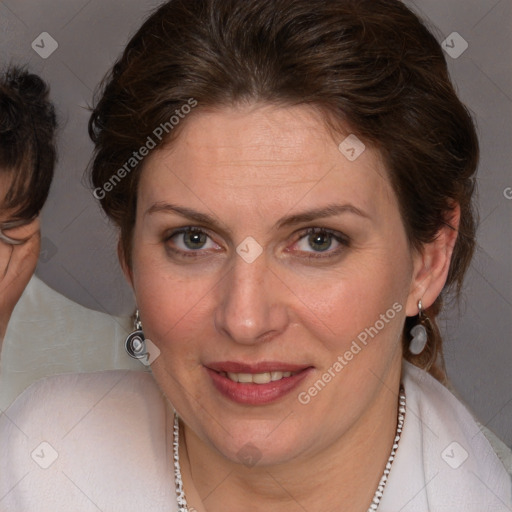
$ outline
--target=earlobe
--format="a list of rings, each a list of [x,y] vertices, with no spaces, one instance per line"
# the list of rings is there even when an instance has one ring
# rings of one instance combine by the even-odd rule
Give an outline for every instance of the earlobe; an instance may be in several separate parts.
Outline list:
[[[133,276],[131,267],[127,263],[123,246],[121,239],[118,240],[117,248],[118,258],[124,275],[131,287],[133,288]]]
[[[432,305],[442,291],[447,279],[453,252],[457,238],[460,219],[460,207],[457,203],[450,211],[445,224],[441,227],[433,241],[423,245],[420,251],[415,252],[413,257],[414,263],[414,273],[406,308],[406,316],[414,316],[418,314],[418,300],[422,300],[424,310]]]

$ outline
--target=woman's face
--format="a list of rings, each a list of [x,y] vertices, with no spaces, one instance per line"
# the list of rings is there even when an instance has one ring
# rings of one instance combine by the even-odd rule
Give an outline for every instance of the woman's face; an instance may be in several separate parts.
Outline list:
[[[0,237],[0,341],[4,336],[8,321],[14,308],[35,270],[40,250],[40,226],[38,218],[22,223],[17,223],[15,227],[10,227],[13,212],[8,210],[2,206],[10,183],[8,175],[0,175],[0,228],[6,239],[13,239],[24,243],[13,244]]]
[[[362,420],[376,404],[386,386],[397,386],[401,364],[401,333],[406,311],[413,308],[419,297],[413,292],[415,259],[408,245],[396,198],[377,152],[368,147],[357,157],[360,147],[350,146],[351,138],[338,148],[349,132],[335,141],[316,112],[306,106],[282,108],[261,106],[197,112],[187,119],[177,140],[170,147],[155,151],[146,161],[139,187],[131,277],[146,336],[161,350],[151,369],[173,405],[202,442],[235,462],[255,448],[263,462],[273,464],[312,454],[328,446]]]

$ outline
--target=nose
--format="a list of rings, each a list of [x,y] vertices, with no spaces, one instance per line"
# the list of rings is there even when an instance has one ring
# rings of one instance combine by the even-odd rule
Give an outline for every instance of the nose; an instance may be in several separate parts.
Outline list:
[[[239,257],[235,257],[235,263],[222,282],[219,288],[220,294],[219,301],[215,314],[215,325],[217,330],[237,343],[249,345],[270,341],[285,331],[288,324],[288,315],[285,301],[281,290],[286,289],[266,263],[263,254],[255,262],[248,263]]]

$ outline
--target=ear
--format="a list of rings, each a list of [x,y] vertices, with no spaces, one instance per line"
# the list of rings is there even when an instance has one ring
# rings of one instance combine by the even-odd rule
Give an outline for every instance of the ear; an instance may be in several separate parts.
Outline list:
[[[121,239],[118,240],[117,248],[118,258],[123,272],[127,280],[133,289],[133,276],[132,269],[128,266],[127,261],[125,257],[125,254]]]
[[[424,244],[420,251],[416,251],[413,257],[413,277],[406,307],[406,316],[414,316],[418,314],[418,300],[422,300],[423,309],[430,307],[440,294],[446,282],[453,252],[457,238],[460,219],[460,204],[455,204],[448,216],[445,223],[440,229],[432,242]]]

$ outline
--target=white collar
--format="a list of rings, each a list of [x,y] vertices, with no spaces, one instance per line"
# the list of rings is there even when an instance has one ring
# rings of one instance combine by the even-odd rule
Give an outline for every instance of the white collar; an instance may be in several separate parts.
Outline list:
[[[474,419],[464,406],[440,383],[424,371],[404,361],[402,380],[405,388],[407,404],[405,423],[396,457],[379,508],[379,512],[503,512],[512,512],[512,483],[508,474]]]

